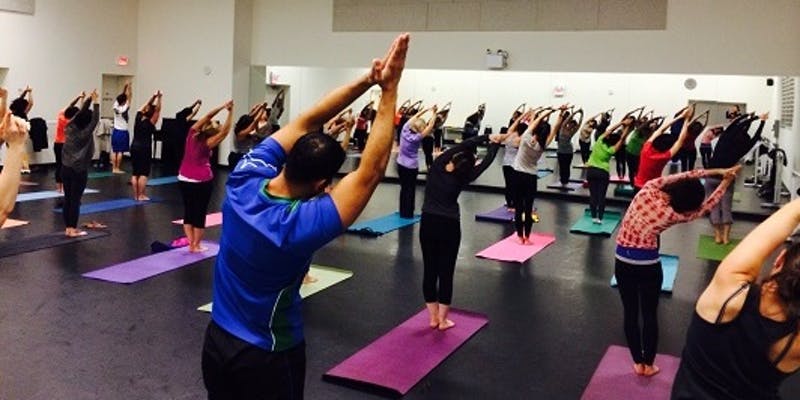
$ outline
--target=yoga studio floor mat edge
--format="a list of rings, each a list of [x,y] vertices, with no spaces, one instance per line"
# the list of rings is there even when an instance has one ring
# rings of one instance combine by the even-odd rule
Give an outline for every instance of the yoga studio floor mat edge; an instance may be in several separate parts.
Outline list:
[[[612,345],[604,353],[581,396],[580,400],[606,400],[629,399],[668,400],[670,396],[672,385],[680,363],[680,358],[674,356],[662,354],[657,354],[655,362],[661,369],[660,373],[652,377],[643,377],[635,375],[632,368],[633,364],[630,353],[627,347]]]
[[[62,231],[29,237],[19,238],[19,240],[7,242],[0,244],[0,258],[26,253],[69,244],[109,236],[110,232],[104,231],[89,230],[87,235],[73,238],[67,238]]]
[[[117,283],[130,284],[183,267],[194,264],[203,260],[214,257],[218,254],[219,246],[215,243],[203,240],[202,244],[207,247],[206,251],[199,253],[189,253],[188,248],[184,247],[148,255],[82,274],[83,277]]]
[[[347,229],[347,233],[353,233],[362,235],[375,237],[409,226],[416,224],[420,220],[420,216],[416,215],[412,218],[403,218],[399,216],[399,212],[395,212],[390,214],[360,222],[352,225]]]
[[[489,319],[482,314],[452,308],[450,314],[456,325],[447,331],[441,331],[429,328],[427,310],[423,309],[402,323],[352,355],[323,374],[323,380],[355,388],[376,391],[398,397],[404,395],[487,324]]]

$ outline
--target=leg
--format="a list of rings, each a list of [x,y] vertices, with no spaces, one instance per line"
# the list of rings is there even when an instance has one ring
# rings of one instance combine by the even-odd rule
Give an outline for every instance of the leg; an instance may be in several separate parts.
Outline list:
[[[639,293],[641,301],[642,323],[642,350],[644,362],[648,367],[649,375],[653,375],[658,372],[658,368],[653,365],[657,351],[658,339],[658,323],[657,310],[663,278],[663,272],[660,262],[654,266],[646,266],[642,267],[643,278],[639,287]]]
[[[70,225],[70,223],[73,219],[70,213],[73,211],[72,204],[74,200],[73,195],[75,184],[73,170],[69,168],[63,168],[62,175],[64,187],[64,196],[62,208],[62,216],[65,227],[65,235],[71,235],[75,227]]]
[[[505,198],[505,204],[507,208],[513,209],[514,207],[513,195],[514,195],[513,187],[514,183],[514,172],[513,167],[505,164],[502,168],[505,184],[505,188],[504,192]]]
[[[138,181],[139,191],[139,196],[138,200],[142,201],[146,201],[150,200],[150,198],[146,196],[146,190],[148,178],[147,174],[143,176],[140,176]]]
[[[439,321],[438,330],[444,330],[449,329],[456,324],[448,318],[449,309],[452,302],[453,284],[454,271],[461,239],[460,220],[448,218],[443,218],[440,224],[443,229],[440,239],[447,238],[438,244],[442,247],[438,264],[437,272],[439,283],[438,300],[440,305],[438,312]]]
[[[197,199],[190,222],[192,226],[193,234],[192,246],[195,252],[200,252],[208,250],[200,245],[204,234],[205,220],[213,187],[213,181],[208,181],[206,182],[197,183]],[[192,251],[191,246],[189,251]]]
[[[54,143],[55,167],[55,179],[57,187],[57,191],[60,193],[63,193],[63,181],[61,172],[62,164],[62,155],[63,143]]]
[[[688,163],[688,170],[693,170],[695,167],[695,165],[697,157],[697,151],[694,149],[690,150],[687,155]]]
[[[404,167],[398,164],[397,166],[400,183],[399,210],[400,216],[403,218],[412,218],[414,210],[414,196],[416,175],[415,170]]]
[[[591,143],[589,142],[579,141],[580,150],[581,154],[582,162],[585,165],[588,160],[591,153]]]
[[[617,280],[619,292],[623,307],[623,325],[627,343],[633,360],[635,364],[644,364],[644,360],[638,320],[639,312],[639,306],[638,279],[635,268],[645,268],[640,266],[632,266],[622,261],[615,259],[615,276]]]
[[[627,154],[626,157],[626,161],[628,165],[629,179],[630,185],[633,186],[634,180],[638,172],[639,164],[639,155]]]
[[[719,203],[721,211],[722,235],[722,243],[726,245],[730,243],[730,235],[731,227],[733,222],[732,217],[732,208],[734,188],[735,183],[734,181],[727,189]]]
[[[439,313],[439,305],[437,299],[437,277],[435,265],[439,255],[440,246],[438,244],[439,239],[437,222],[438,218],[431,214],[423,213],[420,222],[420,242],[423,258],[423,283],[422,288],[424,300],[429,313],[430,321],[430,327],[435,328],[439,326],[438,311]]]
[[[430,134],[422,139],[421,146],[424,154],[426,166],[429,170],[433,160],[433,155],[434,139]]]
[[[615,153],[616,169],[617,175],[621,178],[625,177],[626,173],[626,153],[623,148]]]
[[[523,235],[525,243],[528,243],[533,224],[533,204],[535,199],[537,188],[537,176],[524,173],[524,194],[521,206],[523,208],[524,216],[524,231]]]
[[[597,218],[597,210],[599,202],[598,194],[600,189],[599,182],[599,177],[600,173],[598,169],[591,167],[587,169],[586,177],[589,185],[590,199],[589,203],[590,207],[591,219],[596,220]]]
[[[598,181],[598,198],[597,196],[598,219],[602,221],[604,214],[607,192],[609,184],[610,179],[609,174],[602,170],[603,174]]]
[[[214,323],[210,322],[206,330],[203,346],[201,361],[202,375],[204,385],[208,393],[208,400],[233,400],[237,389],[233,387],[231,378],[227,372],[225,367],[226,359],[226,349],[232,346],[225,346],[229,341],[225,340],[224,334],[220,333],[221,328],[216,327]]]
[[[513,200],[515,211],[515,219],[514,217],[515,230],[519,239],[523,242],[524,236],[524,201],[525,197],[524,188],[525,184],[524,179],[524,173],[514,170],[513,173],[513,179],[514,183],[513,192],[514,193]]]
[[[194,195],[193,184],[189,182],[179,181],[179,189],[181,191],[184,209],[183,220],[184,221],[183,226],[184,233],[189,243],[190,251],[192,248],[192,243],[194,243],[194,232],[190,222],[192,218],[190,216],[192,213],[192,208],[194,205],[193,199]]]
[[[572,154],[571,153],[567,154],[557,153],[557,157],[559,170],[559,177],[560,183],[564,186],[569,182],[570,170],[571,166]]]

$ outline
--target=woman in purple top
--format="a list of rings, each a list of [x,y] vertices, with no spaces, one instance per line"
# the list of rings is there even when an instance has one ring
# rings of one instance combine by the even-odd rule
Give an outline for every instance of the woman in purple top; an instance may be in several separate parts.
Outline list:
[[[189,243],[189,252],[201,252],[207,250],[199,245],[204,233],[206,215],[213,185],[213,174],[210,164],[212,149],[219,145],[229,132],[232,120],[233,101],[229,101],[215,108],[191,126],[186,141],[184,154],[179,171],[178,179],[183,199],[184,207],[183,228]],[[227,109],[228,113],[226,120],[222,125],[211,119],[223,109]]]
[[[421,144],[421,140],[432,132],[436,120],[435,115],[437,111],[437,107],[435,105],[430,108],[422,110],[415,114],[403,127],[401,133],[399,151],[397,158],[397,167],[400,184],[399,213],[402,218],[413,218],[415,202],[415,188],[419,165],[418,160],[418,152]],[[428,112],[435,114],[426,122],[421,117]]]

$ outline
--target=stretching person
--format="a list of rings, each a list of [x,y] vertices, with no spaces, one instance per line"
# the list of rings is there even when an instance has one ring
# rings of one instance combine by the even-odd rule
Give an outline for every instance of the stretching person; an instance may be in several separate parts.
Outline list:
[[[701,134],[700,139],[700,145],[699,152],[700,150],[701,161],[703,168],[709,168],[709,164],[712,154],[713,149],[712,142],[723,132],[724,128],[720,125],[717,126],[709,127]]]
[[[399,206],[399,213],[401,218],[413,218],[414,214],[415,203],[416,181],[418,173],[418,152],[422,138],[431,134],[435,121],[435,116],[437,109],[435,105],[430,108],[422,110],[408,120],[402,129],[399,152],[397,156],[396,163],[397,170],[400,183]],[[428,112],[432,112],[433,116],[426,122],[421,117]]]
[[[550,130],[546,129],[543,122],[556,110],[549,108],[540,111],[537,116],[520,138],[519,149],[513,164],[515,181],[514,185],[515,229],[521,244],[530,244],[529,238],[534,221],[533,204],[537,193],[538,175],[538,169],[537,164],[548,145],[552,142],[560,128],[563,121],[563,114],[568,106],[564,105],[559,108],[560,112],[557,123]],[[530,118],[533,114],[532,110],[526,113],[526,118]]]
[[[604,113],[599,113],[585,122],[581,128],[578,140],[579,144],[582,162],[582,165],[585,166],[589,159],[591,153],[592,141],[592,134],[597,126],[597,118],[601,116]]]
[[[648,181],[659,177],[662,175],[664,167],[670,159],[676,155],[687,135],[688,123],[683,123],[680,132],[676,140],[675,135],[664,135],[664,131],[680,120],[687,121],[691,119],[694,110],[694,106],[684,108],[681,113],[672,120],[664,124],[653,133],[643,146],[641,152],[639,169],[633,183],[635,192],[640,190]]]
[[[425,136],[422,140],[421,146],[423,151],[427,170],[429,170],[433,162],[434,156],[434,152],[438,153],[441,149],[442,145],[441,141],[443,136],[443,130],[442,128],[449,114],[451,103],[447,102],[443,108],[436,112],[432,135]]]
[[[86,232],[78,229],[81,199],[88,180],[88,170],[94,151],[94,131],[99,119],[98,93],[94,89],[84,102],[81,108],[69,122],[65,128],[66,138],[62,151],[62,177],[64,186],[63,218],[65,225],[65,235],[69,237],[85,236]],[[103,228],[102,224],[93,221],[88,226],[92,228]]]
[[[618,178],[623,179],[626,177],[628,171],[626,171],[627,161],[627,143],[623,143],[623,151],[618,151],[614,153],[616,174]],[[642,117],[645,106],[640,107],[640,108],[633,110],[627,114],[623,119],[624,121],[637,112],[638,112],[638,115],[634,117],[633,121],[628,126],[629,130],[634,128],[636,124]]]
[[[85,92],[81,92],[78,96],[71,101],[66,108],[65,108],[58,112],[56,130],[54,141],[55,169],[55,179],[58,193],[63,193],[63,182],[61,174],[62,160],[62,151],[64,143],[66,139],[65,134],[65,129],[67,124],[79,110],[76,105],[79,101],[85,98]]]
[[[356,120],[354,135],[355,144],[359,152],[363,152],[366,142],[368,134],[370,121],[370,116],[373,110],[373,105],[374,101],[369,101],[361,110]]]
[[[609,168],[610,160],[613,155],[620,151],[631,128],[631,125],[636,121],[634,116],[626,115],[622,120],[610,128],[598,138],[593,147],[587,166],[586,178],[588,182],[590,195],[590,210],[593,223],[598,224],[602,224],[605,208],[607,191],[610,179]],[[622,133],[617,133],[617,129],[622,127]]]
[[[251,108],[248,114],[244,114],[239,118],[234,126],[234,132],[233,151],[228,154],[228,164],[230,168],[234,168],[245,154],[251,150],[257,141],[256,130],[258,124],[263,118],[266,113],[266,103],[258,103]]]
[[[721,134],[709,163],[710,168],[728,168],[735,165],[760,141],[765,122],[769,116],[766,112],[759,117],[749,114],[737,117]],[[732,208],[734,188],[731,184],[719,204],[711,210],[709,217],[714,230],[715,243],[729,245],[732,222]],[[707,191],[713,191],[720,183],[718,179],[706,179],[705,186]],[[755,119],[760,119],[759,125],[753,137],[749,137],[748,130]]]
[[[134,192],[134,200],[139,201],[146,201],[150,200],[145,193],[147,181],[151,170],[152,156],[152,138],[156,131],[156,125],[160,117],[161,107],[162,93],[158,90],[140,109],[135,116],[133,141],[130,148],[132,168],[131,184]]]
[[[691,122],[687,130],[687,135],[678,154],[681,166],[681,171],[685,172],[694,168],[697,156],[696,141],[707,125],[710,112],[710,110],[706,110]],[[699,122],[702,118],[703,122]]]
[[[7,97],[7,92],[5,88],[0,87],[0,145],[7,143],[7,149],[5,153],[4,166],[0,174],[0,226],[2,226],[14,208],[18,192],[21,179],[20,173],[23,156],[25,152],[25,141],[28,135],[27,124],[10,113],[6,111]]]
[[[208,250],[200,245],[204,233],[207,210],[212,192],[214,175],[210,163],[210,159],[213,149],[221,143],[227,135],[231,127],[233,108],[233,102],[229,101],[212,110],[191,126],[186,139],[184,156],[180,166],[178,178],[184,205],[183,230],[189,241],[189,252],[201,252]],[[211,119],[223,109],[227,110],[227,116],[225,121],[222,125]]]
[[[697,301],[688,330],[679,368],[672,389],[672,400],[702,399],[779,399],[779,388],[783,380],[800,369],[800,347],[797,342],[800,313],[800,245],[795,241],[780,251],[768,274],[758,283],[763,266],[797,228],[800,221],[800,200],[796,200],[781,208],[747,235],[719,265],[713,278]]]
[[[404,34],[397,38],[385,59],[374,60],[370,72],[352,82],[329,93],[317,104],[258,145],[239,163],[228,179],[223,209],[224,223],[214,273],[212,320],[206,331],[202,357],[203,380],[210,400],[236,398],[303,399],[306,362],[301,300],[299,288],[315,251],[342,233],[361,213],[384,174],[390,156],[393,139],[392,121],[397,97],[397,89],[404,65],[408,36]],[[359,166],[335,185],[329,194],[324,192],[345,158],[345,154],[336,142],[318,131],[324,123],[368,90],[377,83],[382,90],[375,122]]]
[[[653,376],[660,370],[654,363],[658,342],[658,324],[657,309],[663,276],[659,253],[659,235],[673,225],[697,219],[710,210],[721,198],[726,187],[732,183],[739,168],[730,169],[696,170],[654,179],[647,182],[632,201],[624,217],[616,240],[615,263],[615,272],[624,313],[624,329],[627,342],[634,364],[633,368],[636,375]],[[723,183],[705,200],[705,193],[699,177],[723,176]],[[638,322],[641,314],[642,326]]]
[[[193,104],[182,109],[175,114],[174,122],[169,130],[167,125],[162,126],[162,130],[166,130],[162,151],[162,172],[168,175],[177,175],[180,163],[182,159],[185,146],[186,136],[193,119],[202,104],[201,100],[197,99]]]
[[[524,108],[518,108],[513,114],[508,127],[505,131],[501,130],[500,135],[500,139],[504,146],[504,155],[502,165],[503,174],[505,183],[505,188],[504,192],[507,210],[511,212],[515,211],[514,199],[515,191],[514,185],[515,183],[515,171],[513,167],[514,161],[518,152],[521,134],[527,130],[528,124],[522,120],[524,115],[529,118],[530,114],[525,113]],[[524,104],[520,107],[526,106]]]
[[[463,129],[462,136],[462,140],[466,140],[470,138],[479,134],[480,128],[485,112],[486,105],[483,103],[478,106],[478,110],[466,118]]]
[[[126,83],[122,93],[118,95],[113,106],[114,118],[112,136],[112,172],[116,174],[121,174],[125,172],[120,168],[122,160],[123,153],[130,151],[129,118],[129,111],[132,87],[130,83]]]
[[[32,92],[34,90],[29,86],[27,86],[21,93],[19,97],[13,100],[9,106],[9,109],[13,115],[23,120],[27,124],[26,127],[29,131],[30,127],[28,123],[29,119],[29,114],[34,104]],[[29,162],[29,155],[26,150],[23,156],[21,169],[21,173],[28,174],[31,172]]]
[[[583,110],[579,109],[574,115],[569,115],[569,112],[565,113],[565,118],[569,118],[557,135],[557,158],[558,162],[560,183],[564,188],[568,184],[571,171],[571,165],[574,154],[574,148],[572,143],[572,139],[574,135],[578,130],[582,123],[583,117]]]
[[[455,325],[448,315],[452,299],[454,271],[461,239],[460,216],[458,198],[462,190],[490,166],[499,148],[499,135],[493,135],[493,141],[480,164],[476,165],[476,152],[478,144],[486,143],[491,137],[480,134],[449,149],[437,158],[429,171],[425,191],[419,236],[422,250],[424,267],[423,284],[423,294],[430,319],[430,327],[445,330]]]

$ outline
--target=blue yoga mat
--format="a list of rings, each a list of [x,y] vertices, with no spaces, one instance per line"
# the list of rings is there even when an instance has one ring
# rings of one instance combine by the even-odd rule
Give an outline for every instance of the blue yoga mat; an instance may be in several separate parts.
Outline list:
[[[80,214],[88,214],[108,211],[132,207],[145,205],[161,201],[157,199],[152,199],[148,201],[138,201],[128,198],[124,198],[118,199],[85,204],[80,207]],[[63,208],[57,208],[53,210],[59,213],[63,212]]]
[[[90,179],[94,179],[110,177],[115,175],[115,174],[109,171],[100,171],[98,172],[89,172],[87,178]]]
[[[537,172],[537,177],[541,179],[542,178],[544,178],[552,174],[553,172],[552,170],[544,169],[539,169]]]
[[[663,279],[661,291],[668,293],[672,292],[678,268],[679,260],[679,256],[660,254],[663,274]],[[617,287],[617,282],[615,276],[612,276],[610,283],[612,287]]]
[[[420,216],[417,215],[412,218],[401,218],[398,211],[386,216],[361,222],[354,224],[348,228],[347,232],[371,236],[379,236],[392,231],[415,224],[420,220]]]
[[[148,180],[147,185],[148,186],[156,186],[177,183],[178,181],[177,176],[168,176],[164,177],[160,177],[151,179]]]
[[[63,197],[63,194],[59,193],[56,191],[38,191],[34,192],[20,193],[17,196],[16,202],[22,202],[55,198]],[[94,189],[85,189],[84,194],[99,193],[99,191]]]

